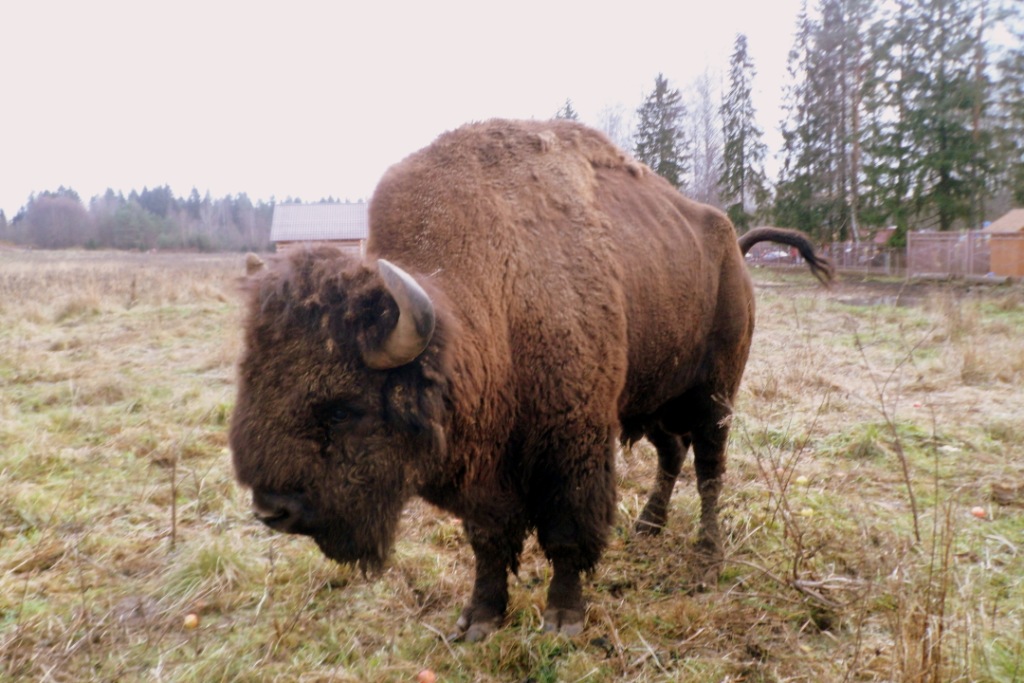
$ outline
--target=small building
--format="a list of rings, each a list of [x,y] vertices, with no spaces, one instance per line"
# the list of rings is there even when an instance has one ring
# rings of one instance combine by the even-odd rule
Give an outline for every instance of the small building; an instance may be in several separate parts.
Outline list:
[[[1018,208],[1010,211],[980,231],[989,237],[990,263],[990,270],[995,276],[1014,277],[1024,277],[1024,208]]]
[[[897,231],[897,227],[888,227],[884,228],[880,228],[874,232],[871,238],[871,244],[875,245],[880,248],[886,247]]]
[[[365,201],[356,203],[279,204],[274,207],[270,238],[277,251],[284,251],[297,245],[330,244],[360,256],[365,255],[365,246],[368,233],[368,205]]]

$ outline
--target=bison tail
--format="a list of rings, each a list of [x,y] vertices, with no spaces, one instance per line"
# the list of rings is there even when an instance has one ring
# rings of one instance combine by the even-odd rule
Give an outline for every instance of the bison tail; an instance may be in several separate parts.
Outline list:
[[[738,241],[741,252],[745,255],[754,244],[764,241],[768,241],[785,244],[796,248],[808,265],[813,275],[825,286],[829,286],[834,279],[835,274],[832,262],[827,258],[816,253],[813,245],[806,235],[796,230],[770,227],[753,228],[741,236]]]

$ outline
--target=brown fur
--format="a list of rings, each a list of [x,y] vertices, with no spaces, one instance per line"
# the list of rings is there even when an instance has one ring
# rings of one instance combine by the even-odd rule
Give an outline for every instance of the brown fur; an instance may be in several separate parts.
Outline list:
[[[386,558],[403,504],[415,494],[462,517],[477,559],[477,575],[472,597],[456,627],[472,640],[498,627],[507,603],[507,572],[515,572],[525,536],[533,529],[554,568],[545,617],[546,626],[573,634],[582,627],[584,607],[579,577],[599,560],[615,513],[614,454],[617,439],[648,435],[658,448],[662,472],[641,521],[641,531],[660,530],[682,458],[692,442],[702,506],[701,543],[713,568],[720,548],[716,513],[731,408],[748,354],[754,321],[753,294],[734,229],[722,212],[686,199],[660,178],[616,149],[601,134],[571,122],[490,121],[452,131],[387,171],[371,201],[368,258],[363,264],[333,248],[295,251],[254,277],[231,441],[238,480],[253,489],[256,509],[274,528],[311,535],[329,557],[376,566]],[[376,257],[385,258],[414,276],[432,298],[438,326],[425,352],[412,363],[385,372],[366,368],[361,353],[393,328],[398,313],[376,272]]]

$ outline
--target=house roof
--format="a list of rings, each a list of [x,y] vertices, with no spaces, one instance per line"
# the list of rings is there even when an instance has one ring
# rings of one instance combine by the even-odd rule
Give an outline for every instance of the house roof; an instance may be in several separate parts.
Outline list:
[[[1017,232],[1024,231],[1024,208],[1018,208],[1010,211],[986,227],[982,232],[989,233],[994,233]]]
[[[368,206],[366,202],[350,203],[314,204],[280,204],[275,206],[272,221],[270,236],[271,242],[306,241],[353,240],[366,239],[368,234]]]
[[[896,227],[889,227],[877,230],[874,234],[871,241],[877,245],[886,245],[896,231]]]

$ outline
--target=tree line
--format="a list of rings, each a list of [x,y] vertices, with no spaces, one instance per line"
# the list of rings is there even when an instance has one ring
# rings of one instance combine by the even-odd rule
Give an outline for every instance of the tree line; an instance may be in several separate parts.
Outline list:
[[[194,187],[187,197],[176,197],[169,186],[163,186],[124,195],[111,189],[90,199],[87,206],[73,189],[63,187],[31,195],[27,203],[10,222],[0,210],[0,240],[38,248],[53,249],[76,247],[136,250],[164,249],[209,251],[220,250],[266,250],[269,246],[274,202],[252,201],[245,193],[213,199],[208,192],[202,197]],[[335,202],[332,197],[320,202]],[[289,198],[285,202],[301,201]]]
[[[1024,204],[1024,4],[1016,0],[818,0],[811,8],[805,3],[797,19],[793,46],[789,54],[782,145],[776,157],[780,169],[773,183],[764,170],[768,150],[751,100],[756,70],[743,34],[736,37],[720,99],[716,105],[708,74],[696,80],[688,100],[660,74],[636,114],[636,130],[623,137],[621,117],[603,114],[600,128],[692,198],[724,208],[741,231],[756,221],[801,229],[822,240],[861,240],[876,227],[895,226],[894,244],[903,244],[907,230],[978,227],[1013,204]]]
[[[795,22],[794,41],[788,59],[781,149],[774,151],[779,170],[775,179],[766,174],[767,149],[752,98],[757,73],[744,34],[736,35],[725,80],[719,85],[708,71],[689,86],[687,98],[660,73],[635,113],[635,129],[622,109],[608,108],[599,114],[598,128],[689,196],[724,209],[741,231],[763,222],[800,229],[823,241],[865,239],[875,227],[895,226],[894,244],[904,243],[907,230],[977,227],[1014,204],[1024,205],[1024,4],[1017,0],[818,0],[803,6]],[[10,222],[0,210],[0,239],[45,248],[77,246],[134,249],[266,249],[275,202],[252,201],[244,194],[214,199],[193,189],[187,198],[176,197],[167,186],[123,194],[110,190],[84,204],[71,188],[35,194]],[[554,116],[579,119],[569,99]]]

